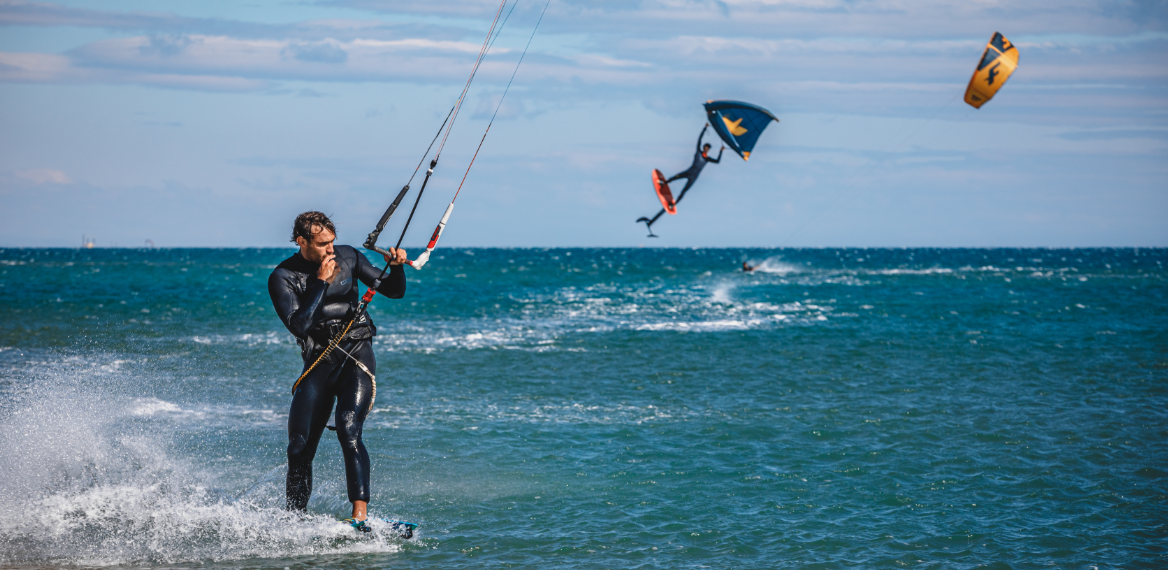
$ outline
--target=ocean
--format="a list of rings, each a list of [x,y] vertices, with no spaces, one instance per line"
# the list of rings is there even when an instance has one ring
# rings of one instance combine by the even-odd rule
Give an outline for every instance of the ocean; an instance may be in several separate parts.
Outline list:
[[[440,249],[422,271],[409,270],[406,298],[373,301],[379,391],[363,435],[372,460],[371,515],[420,523],[411,541],[381,530],[364,537],[335,522],[348,513],[339,445],[328,431],[318,453],[309,516],[293,518],[282,507],[289,388],[301,369],[299,349],[273,312],[265,287],[269,272],[293,249],[1,249],[0,264],[0,567],[343,568],[1158,568],[1167,567],[1167,249]]]

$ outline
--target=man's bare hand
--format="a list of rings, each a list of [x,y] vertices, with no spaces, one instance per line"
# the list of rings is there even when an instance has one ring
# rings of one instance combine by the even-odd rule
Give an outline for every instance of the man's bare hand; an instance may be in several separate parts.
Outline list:
[[[336,263],[334,254],[329,254],[322,261],[317,273],[317,277],[323,281],[330,282],[335,278],[339,270]]]
[[[384,261],[391,265],[403,265],[407,259],[405,250],[400,248],[390,248],[388,251],[394,256],[383,254]]]

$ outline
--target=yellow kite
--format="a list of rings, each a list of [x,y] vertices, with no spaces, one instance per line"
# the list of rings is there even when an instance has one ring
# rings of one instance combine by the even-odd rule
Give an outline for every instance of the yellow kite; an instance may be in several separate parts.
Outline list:
[[[999,32],[995,32],[988,44],[981,60],[968,86],[964,99],[969,104],[975,108],[979,108],[993,97],[1017,68],[1019,59],[1019,53],[1011,42],[1002,36]]]

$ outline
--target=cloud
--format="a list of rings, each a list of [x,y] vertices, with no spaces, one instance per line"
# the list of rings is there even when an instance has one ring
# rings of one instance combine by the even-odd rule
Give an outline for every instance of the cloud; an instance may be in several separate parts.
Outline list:
[[[29,170],[17,171],[13,173],[16,177],[31,181],[37,184],[57,184],[61,185],[68,184],[72,184],[73,180],[68,177],[65,173],[59,170],[49,169],[33,169]]]
[[[779,37],[854,36],[917,38],[968,33],[973,29],[992,31],[1006,25],[1016,29],[1030,29],[1039,33],[1074,32],[1107,35],[1126,34],[1141,30],[1166,31],[1166,3],[1140,1],[1070,0],[1056,4],[1043,0],[925,3],[912,0],[731,0],[559,0],[549,7],[549,27],[555,33],[573,32],[607,36],[657,37],[703,33],[727,36]],[[438,3],[427,0],[321,0],[319,6],[335,6],[388,14],[491,18],[500,3],[494,0],[454,0]],[[543,4],[535,3],[518,11],[537,12]]]
[[[154,56],[163,57],[171,57],[181,54],[191,43],[191,39],[186,36],[151,36],[145,45],[141,45],[138,49],[141,54],[148,57]]]
[[[392,39],[408,35],[422,36],[434,39],[459,40],[468,34],[464,27],[410,22],[391,22],[375,20],[333,19],[314,20],[284,24],[272,24],[213,18],[197,18],[180,16],[172,13],[131,11],[95,10],[41,2],[28,2],[16,0],[0,0],[0,26],[72,27],[101,29],[120,32],[146,32],[150,35],[177,35],[188,34],[221,35],[243,38],[264,38],[295,39],[310,41],[329,38],[350,39],[357,38]]]
[[[1058,136],[1062,139],[1072,141],[1101,141],[1136,138],[1142,138],[1155,139],[1165,141],[1167,138],[1167,131],[1163,129],[1105,129],[1101,130],[1094,130],[1063,133]]]
[[[310,43],[298,42],[292,43],[282,51],[282,55],[291,54],[296,59],[304,62],[317,63],[344,63],[348,57],[348,53],[334,42],[323,41]]]
[[[481,119],[491,119],[494,114],[496,119],[506,120],[516,118],[526,114],[526,110],[523,103],[515,92],[511,92],[507,98],[501,101],[502,93],[485,94],[480,97],[472,116]]]
[[[272,86],[269,81],[237,77],[228,77],[213,75],[158,72],[143,72],[130,69],[97,69],[76,65],[72,58],[59,55],[31,53],[0,52],[0,81],[30,83],[101,83],[136,84],[175,89],[234,92],[266,90]]]
[[[734,98],[774,102],[790,110],[830,109],[843,112],[915,114],[942,94],[963,88],[992,29],[1005,32],[1022,50],[1021,68],[1008,86],[1017,120],[1043,119],[1052,106],[1084,105],[1086,118],[1100,108],[1102,94],[1085,92],[1103,85],[1131,88],[1104,96],[1110,101],[1134,108],[1157,106],[1143,90],[1166,84],[1165,5],[1158,10],[1134,3],[1075,0],[1056,6],[1037,0],[927,5],[906,0],[729,0],[725,2],[689,0],[554,1],[516,79],[524,94],[526,110],[603,102],[641,101],[648,108],[671,116],[691,111],[676,94],[696,98]],[[317,3],[318,9],[340,7],[377,14],[367,19],[332,19],[276,24],[178,16],[174,14],[80,9],[52,4],[0,0],[0,26],[85,26],[144,33],[86,43],[61,54],[0,52],[0,82],[131,83],[165,88],[309,95],[317,91],[284,86],[282,82],[373,82],[460,86],[482,42],[483,28],[500,4],[494,0],[415,1],[341,0]],[[477,76],[477,87],[496,92],[509,77],[542,3],[519,3]],[[1026,90],[1062,88],[1043,95]]]

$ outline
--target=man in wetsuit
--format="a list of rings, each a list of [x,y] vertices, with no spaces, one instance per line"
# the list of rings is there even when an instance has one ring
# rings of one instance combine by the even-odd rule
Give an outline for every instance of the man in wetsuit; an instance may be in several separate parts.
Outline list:
[[[692,164],[689,168],[666,180],[667,184],[678,179],[686,178],[687,182],[675,201],[675,205],[679,203],[694,183],[707,163],[719,163],[725,147],[721,146],[718,157],[712,159],[707,155],[712,145],[702,142],[704,134],[709,125],[705,124],[700,134]],[[637,221],[646,223],[648,230],[659,217],[665,213],[665,209],[661,209],[653,218],[639,218]]]
[[[374,375],[376,367],[371,341],[377,329],[364,311],[336,348],[320,361],[297,386],[291,404],[288,422],[288,469],[286,483],[286,505],[289,510],[305,512],[312,490],[312,461],[336,399],[335,423],[344,458],[348,496],[353,505],[352,518],[346,521],[359,530],[368,531],[366,523],[369,494],[369,457],[361,439],[364,420],[372,407],[376,389]],[[358,281],[371,287],[382,272],[351,246],[334,245],[335,227],[324,213],[309,211],[298,216],[294,223],[292,239],[301,250],[279,264],[269,277],[268,286],[271,299],[278,316],[300,345],[305,369],[314,363],[334,337],[342,332],[353,317],[359,302]],[[377,289],[378,293],[394,299],[403,298],[405,291],[404,250],[392,250],[384,258],[392,267]]]

